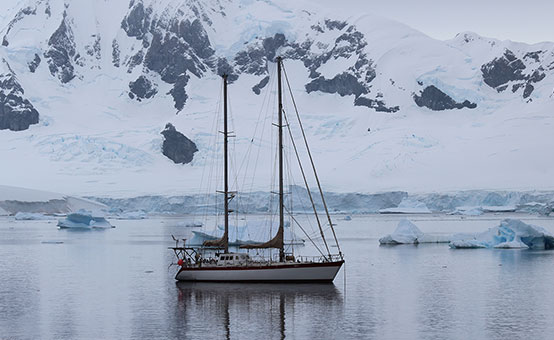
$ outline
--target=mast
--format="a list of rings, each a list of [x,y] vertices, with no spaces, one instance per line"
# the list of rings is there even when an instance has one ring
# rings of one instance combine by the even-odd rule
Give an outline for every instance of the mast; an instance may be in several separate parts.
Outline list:
[[[279,256],[280,262],[284,262],[284,196],[283,173],[283,116],[282,89],[281,68],[282,58],[279,56],[277,59],[278,93],[278,134],[279,144],[278,149],[279,155],[278,160],[279,158],[279,228],[277,236],[282,240],[280,245],[279,252]]]
[[[203,246],[223,248],[225,253],[228,253],[228,243],[229,221],[229,213],[233,211],[229,209],[229,201],[235,196],[229,191],[228,174],[228,139],[229,135],[228,128],[228,120],[227,97],[227,74],[222,75],[224,87],[223,91],[224,93],[224,127],[223,132],[219,131],[224,135],[224,190],[216,192],[224,194],[224,235],[220,238],[216,240],[205,240]]]
[[[225,226],[224,235],[224,247],[225,253],[228,253],[228,241],[229,219],[229,199],[228,176],[228,122],[227,99],[227,74],[223,74],[224,92],[224,129],[223,133],[224,137],[224,216],[224,228]]]

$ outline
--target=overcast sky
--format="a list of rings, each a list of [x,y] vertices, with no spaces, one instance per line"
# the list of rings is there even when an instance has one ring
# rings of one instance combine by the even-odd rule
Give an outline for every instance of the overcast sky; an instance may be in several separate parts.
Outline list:
[[[472,31],[484,36],[496,38],[533,43],[544,41],[554,41],[554,0],[307,0],[328,11],[341,13],[345,15],[355,15],[365,12],[375,14],[402,22],[431,36],[442,40],[454,37],[456,33],[464,31]],[[0,18],[7,15],[13,15],[6,10],[24,0],[0,0]],[[110,0],[114,1],[129,1],[127,0]],[[280,1],[295,1],[293,0],[276,0]]]

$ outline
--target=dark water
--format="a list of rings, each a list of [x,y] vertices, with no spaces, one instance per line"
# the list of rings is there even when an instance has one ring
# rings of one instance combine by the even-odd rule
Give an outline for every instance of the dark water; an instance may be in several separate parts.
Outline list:
[[[339,237],[346,257],[346,287],[342,269],[333,285],[215,284],[175,284],[175,267],[167,269],[173,255],[166,248],[172,244],[170,234],[185,235],[190,232],[171,220],[115,221],[117,229],[82,232],[57,230],[53,221],[14,221],[8,218],[0,218],[0,339],[161,339],[184,338],[229,339],[341,339],[345,338],[382,339],[552,339],[554,332],[554,251],[504,250],[451,250],[445,245],[380,247],[376,239],[393,230],[400,217],[394,216],[354,217],[352,221],[337,220]],[[440,216],[411,217],[413,221],[425,232],[480,231],[498,224],[502,215],[468,219]],[[554,231],[554,219],[539,219],[529,216],[519,216],[523,220]]]

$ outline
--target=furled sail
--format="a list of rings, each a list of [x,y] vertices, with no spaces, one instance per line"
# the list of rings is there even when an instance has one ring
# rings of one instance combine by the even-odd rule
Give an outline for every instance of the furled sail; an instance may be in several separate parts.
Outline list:
[[[254,244],[241,245],[240,248],[245,249],[251,249],[272,248],[277,248],[282,249],[284,245],[284,230],[282,226],[281,225],[276,235],[269,241],[264,243]]]
[[[221,238],[214,240],[208,240],[204,241],[203,246],[208,247],[215,247],[227,249],[228,247],[228,231],[226,230],[224,234]]]

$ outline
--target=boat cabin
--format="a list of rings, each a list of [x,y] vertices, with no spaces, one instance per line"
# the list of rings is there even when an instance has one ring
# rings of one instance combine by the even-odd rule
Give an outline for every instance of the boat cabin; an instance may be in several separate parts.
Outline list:
[[[249,259],[249,255],[244,253],[229,253],[225,254],[219,254],[219,256],[217,262],[217,266],[222,266],[235,265],[237,266],[241,265],[245,265],[246,263]]]

